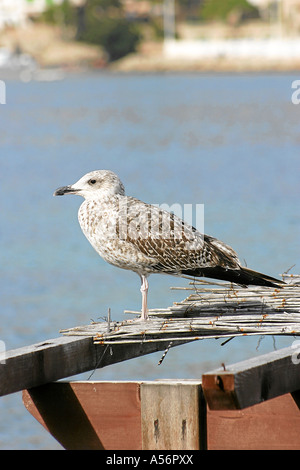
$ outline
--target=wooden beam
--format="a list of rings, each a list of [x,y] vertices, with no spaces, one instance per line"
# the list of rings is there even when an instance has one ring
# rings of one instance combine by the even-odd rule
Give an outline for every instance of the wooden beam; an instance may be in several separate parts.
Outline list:
[[[226,370],[220,369],[207,373],[202,376],[202,384],[204,395],[210,409],[214,410],[237,409],[242,409],[262,402],[290,392],[294,392],[300,389],[300,367],[298,355],[300,352],[300,341],[297,349],[293,346],[276,351],[254,358],[231,365],[226,366]]]
[[[207,410],[207,446],[209,450],[300,450],[300,411],[294,394],[286,394],[242,410]]]
[[[194,450],[206,448],[206,404],[202,395],[200,382],[191,380],[170,380],[155,382],[100,382],[96,381],[60,382],[48,384],[23,391],[23,401],[26,408],[52,435],[65,449],[72,450],[84,449],[89,450],[101,449],[110,450]]]
[[[206,424],[205,420],[206,412],[206,406],[203,402],[202,398],[201,383],[198,381],[186,380],[181,381],[175,380],[170,381],[148,382],[141,383],[141,411],[142,433],[142,443],[143,449],[152,450],[197,450],[206,448]]]
[[[140,450],[142,445],[141,437],[140,396],[139,392],[140,384],[136,382],[107,382],[80,381],[76,382],[59,382],[44,385],[23,391],[23,401],[26,408],[66,450]]]
[[[94,344],[92,337],[78,336],[63,336],[32,345],[1,353],[0,358],[0,396],[5,395],[44,384],[116,363],[166,349],[167,342],[162,342],[157,343],[153,342],[134,344],[124,344],[108,345]],[[172,347],[186,342],[187,341],[179,342],[172,342]]]
[[[250,407],[244,410],[206,410],[206,404],[201,392],[200,381],[182,380],[169,380],[156,382],[100,382],[96,381],[62,382],[48,384],[23,391],[23,401],[27,410],[38,420],[65,449],[106,450],[161,450],[230,449],[234,450],[245,449],[300,449],[300,393],[287,394]]]

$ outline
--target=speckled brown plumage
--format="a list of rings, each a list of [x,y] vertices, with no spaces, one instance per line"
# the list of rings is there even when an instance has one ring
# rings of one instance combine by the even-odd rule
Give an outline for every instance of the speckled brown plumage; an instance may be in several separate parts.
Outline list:
[[[147,277],[153,273],[162,273],[176,275],[202,276],[227,280],[246,285],[250,284],[272,286],[278,286],[280,282],[273,278],[242,267],[237,255],[233,249],[224,243],[210,236],[202,234],[173,214],[132,197],[125,196],[124,187],[117,175],[107,170],[96,170],[86,175],[73,185],[60,188],[53,194],[60,195],[68,193],[79,194],[85,198],[78,212],[78,219],[83,232],[93,247],[104,260],[115,266],[136,272],[141,278],[143,299],[142,318],[147,319],[147,308],[146,304],[148,287]]]

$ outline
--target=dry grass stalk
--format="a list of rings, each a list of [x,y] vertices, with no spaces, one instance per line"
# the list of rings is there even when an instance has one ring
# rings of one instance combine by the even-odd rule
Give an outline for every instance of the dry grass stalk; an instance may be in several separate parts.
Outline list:
[[[150,320],[142,323],[139,319],[126,320],[121,322],[114,322],[110,319],[110,327],[109,331],[107,322],[93,322],[89,325],[60,330],[65,335],[75,335],[92,336],[96,344],[110,344],[173,341],[191,341],[208,338],[229,338],[244,335],[300,335],[300,275],[283,275],[287,285],[281,289],[258,287],[245,288],[222,282],[212,283],[192,279],[188,287],[182,287],[182,290],[192,290],[191,294],[185,299],[165,309],[153,309],[149,310]],[[125,311],[127,313],[140,314],[140,312]],[[208,289],[208,285],[214,286]]]

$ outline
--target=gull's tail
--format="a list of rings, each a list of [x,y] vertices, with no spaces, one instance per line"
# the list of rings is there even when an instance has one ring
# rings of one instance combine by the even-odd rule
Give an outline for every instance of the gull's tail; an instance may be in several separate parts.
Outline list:
[[[241,267],[237,269],[227,269],[223,267],[217,266],[215,267],[209,267],[199,268],[191,270],[182,271],[182,274],[186,274],[197,277],[205,277],[223,280],[236,283],[244,286],[251,285],[273,287],[278,288],[282,287],[286,284],[282,281],[261,273],[252,270],[245,267]]]
[[[241,270],[243,281],[246,285],[268,286],[271,287],[283,287],[285,284],[285,282],[269,276],[255,271],[244,267],[242,267]]]

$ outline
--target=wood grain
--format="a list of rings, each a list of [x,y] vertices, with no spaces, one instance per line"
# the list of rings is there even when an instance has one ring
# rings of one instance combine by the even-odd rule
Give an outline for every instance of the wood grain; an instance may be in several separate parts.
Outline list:
[[[66,450],[124,450],[141,449],[141,429],[139,383],[129,382],[72,382],[66,383],[62,382],[49,384],[31,389],[23,392],[23,401],[26,408],[61,444]]]
[[[142,441],[143,449],[154,450],[175,450],[194,449],[198,450],[200,447],[200,431],[205,432],[205,430],[200,430],[200,391],[201,387],[199,382],[187,381],[175,381],[165,382],[146,382],[141,384],[141,409],[142,431]]]

